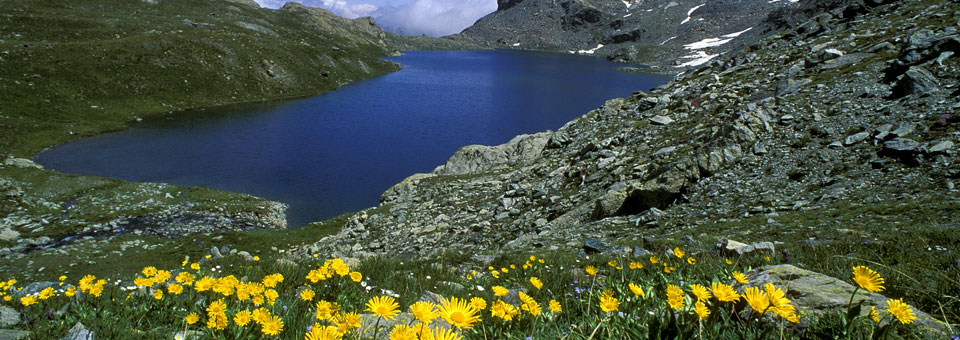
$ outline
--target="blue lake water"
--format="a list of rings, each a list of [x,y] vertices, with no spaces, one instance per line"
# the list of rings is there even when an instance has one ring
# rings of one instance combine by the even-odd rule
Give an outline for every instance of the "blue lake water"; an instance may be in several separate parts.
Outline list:
[[[297,100],[228,106],[138,124],[129,130],[83,139],[53,148],[38,155],[37,160],[48,168],[67,173],[91,175],[146,182],[162,182],[188,186],[202,186],[255,195],[289,204],[288,223],[294,227],[376,205],[382,192],[412,173],[432,171],[462,146],[472,144],[497,145],[519,134],[559,129],[565,123],[603,104],[606,99],[629,96],[634,90],[646,91],[668,81],[668,77],[616,71],[620,65],[597,58],[562,54],[509,51],[414,51],[388,59],[404,65],[401,71],[346,86],[324,94]]]

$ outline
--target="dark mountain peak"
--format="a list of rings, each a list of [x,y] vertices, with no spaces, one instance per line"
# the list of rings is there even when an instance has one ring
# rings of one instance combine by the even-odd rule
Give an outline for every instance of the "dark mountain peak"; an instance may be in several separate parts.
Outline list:
[[[498,0],[498,9],[496,10],[500,11],[505,10],[512,7],[525,0]]]

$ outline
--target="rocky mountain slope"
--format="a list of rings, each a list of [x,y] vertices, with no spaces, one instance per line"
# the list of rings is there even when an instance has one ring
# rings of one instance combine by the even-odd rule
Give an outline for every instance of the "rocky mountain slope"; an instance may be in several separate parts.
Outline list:
[[[667,238],[686,243],[694,249],[711,249],[718,237],[774,242],[784,260],[836,277],[848,277],[850,258],[876,259],[906,274],[918,286],[899,288],[899,293],[933,306],[944,296],[958,296],[958,287],[943,283],[960,281],[960,239],[956,232],[960,217],[960,194],[956,187],[960,166],[957,156],[960,80],[960,5],[957,1],[907,0],[884,4],[853,1],[812,1],[762,24],[767,27],[788,27],[679,76],[665,87],[614,100],[555,131],[519,136],[502,146],[466,146],[430,173],[413,175],[382,194],[380,205],[354,215],[339,233],[298,249],[303,256],[321,251],[347,257],[393,256],[419,257],[449,253],[492,255],[515,251],[631,251],[633,245],[655,250]],[[510,9],[539,2],[502,2],[501,16]],[[941,307],[955,319],[960,304]]]
[[[498,10],[482,18],[458,35],[459,38],[478,41],[497,48],[516,48],[559,51],[600,55],[616,61],[642,62],[653,66],[698,65],[729,49],[726,43],[748,32],[754,37],[761,32],[760,24],[769,16],[779,18],[781,11],[797,7],[796,2],[784,0],[723,0],[717,1],[683,0],[660,1],[622,0],[498,0]]]

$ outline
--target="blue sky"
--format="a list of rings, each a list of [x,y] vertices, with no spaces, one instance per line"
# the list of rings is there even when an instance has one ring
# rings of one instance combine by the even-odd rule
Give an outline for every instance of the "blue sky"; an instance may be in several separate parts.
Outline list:
[[[497,5],[496,0],[299,0],[304,6],[324,8],[344,17],[353,18],[364,16],[371,16],[375,18],[380,26],[393,31],[411,35],[426,34],[432,36],[439,36],[458,33],[465,28],[473,24],[479,18],[496,10]],[[262,7],[273,8],[279,8],[288,0],[256,0]]]

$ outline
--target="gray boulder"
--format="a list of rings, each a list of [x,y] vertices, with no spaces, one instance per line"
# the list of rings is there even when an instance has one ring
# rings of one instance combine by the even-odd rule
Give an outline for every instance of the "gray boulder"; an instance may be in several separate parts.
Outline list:
[[[760,287],[768,283],[784,290],[787,296],[797,307],[801,315],[818,316],[828,313],[846,312],[849,300],[855,289],[851,279],[846,281],[796,267],[792,265],[774,265],[761,267],[746,273],[749,283],[745,285],[735,285],[741,293],[746,286],[755,287]],[[860,289],[856,293],[853,304],[862,303],[862,314],[869,313],[871,305],[879,311],[886,310],[888,298],[880,294],[873,293]],[[942,322],[923,312],[913,308],[917,319],[914,323],[938,335],[945,336],[947,329]]]
[[[4,327],[11,326],[19,324],[21,320],[19,312],[12,308],[4,305],[0,305],[0,327]]]
[[[917,95],[924,96],[932,94],[940,90],[940,83],[929,71],[922,67],[918,66],[911,66],[901,78],[896,83],[893,89],[893,94],[896,98],[908,95]]]
[[[446,163],[436,168],[432,173],[440,175],[452,175],[471,174],[506,168],[527,166],[537,159],[546,146],[551,137],[552,133],[548,132],[542,132],[537,134],[527,135],[520,135],[504,144],[496,146],[471,145],[463,147],[454,153]]]
[[[95,333],[89,330],[81,323],[77,322],[68,332],[66,336],[61,340],[95,340],[96,338]]]
[[[718,239],[716,246],[718,250],[727,255],[734,256],[743,256],[766,253],[772,255],[775,251],[775,245],[771,242],[758,242],[750,245],[737,241],[725,239]]]
[[[15,340],[24,339],[28,338],[31,333],[29,331],[17,330],[4,329],[0,329],[0,340]]]

